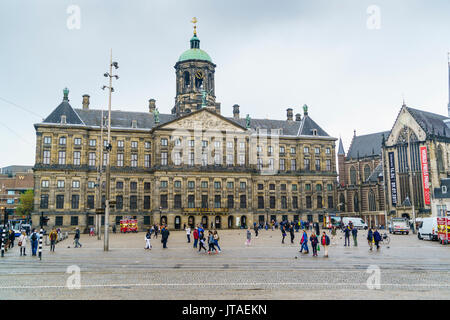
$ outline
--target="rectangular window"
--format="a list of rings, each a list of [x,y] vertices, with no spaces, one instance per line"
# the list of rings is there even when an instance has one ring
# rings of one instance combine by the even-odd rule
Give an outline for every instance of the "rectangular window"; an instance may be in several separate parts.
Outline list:
[[[309,147],[305,146],[304,149],[304,153],[307,154],[309,153]]]
[[[292,208],[294,209],[298,209],[298,198],[297,196],[293,196],[292,199]]]
[[[201,198],[201,208],[208,208],[208,195],[202,195]]]
[[[315,154],[320,154],[320,148],[319,147],[315,147]]]
[[[245,164],[245,154],[240,154],[239,157],[239,164],[240,166],[244,166]]]
[[[258,170],[262,170],[263,166],[263,160],[261,158],[257,158],[257,168]]]
[[[273,153],[273,146],[268,146],[268,155],[272,155]]]
[[[316,191],[322,191],[322,185],[320,184],[316,184]]]
[[[150,166],[150,154],[145,154],[144,157],[144,166],[147,168],[151,167]]]
[[[275,209],[275,196],[270,196],[269,200],[269,204],[271,209]]]
[[[258,184],[257,187],[258,190],[263,190],[264,189],[264,185],[262,184]]]
[[[81,152],[77,151],[76,150],[73,154],[73,164],[76,165],[80,165],[81,163]]]
[[[138,148],[138,142],[136,141],[131,141],[131,148],[136,149]]]
[[[322,199],[322,197],[321,196],[317,196],[317,208],[323,208]]]
[[[162,138],[161,141],[161,146],[167,146],[168,144],[168,139],[164,138]]]
[[[219,181],[215,181],[214,184],[214,188],[216,189],[220,189],[221,187],[221,182]]]
[[[234,155],[232,154],[227,154],[226,161],[226,162],[228,166],[232,166],[234,163]]]
[[[312,203],[311,196],[306,196],[306,208],[310,208],[308,209],[312,208]]]
[[[232,195],[228,195],[227,200],[227,208],[231,209],[234,208],[234,196]]]
[[[206,153],[202,153],[202,166],[207,166],[208,164],[208,154]]]
[[[194,154],[193,152],[189,152],[188,165],[190,166],[194,166]]]
[[[315,169],[316,171],[320,171],[321,168],[320,159],[316,159],[315,162]]]
[[[131,154],[131,167],[137,167],[138,159],[138,155],[136,154]]]
[[[62,145],[66,145],[66,137],[60,137],[59,140],[59,144]]]
[[[74,145],[76,146],[80,146],[81,144],[81,138],[74,138]]]
[[[326,149],[325,153],[328,154],[330,154],[331,153],[330,148],[326,148]]]
[[[208,188],[208,182],[206,181],[202,181],[201,184],[201,188]]]
[[[145,191],[149,191],[151,188],[151,183],[149,182],[144,182],[144,189]]]
[[[56,216],[55,219],[55,226],[63,226],[63,216]]]
[[[285,169],[285,159],[280,159],[280,166],[279,170],[282,171],[286,170]]]
[[[148,141],[146,141],[145,144],[145,149],[150,149],[151,145],[152,144]]]
[[[80,181],[76,180],[73,180],[72,183],[72,188],[75,188],[76,189],[80,188]]]
[[[116,209],[118,210],[122,210],[123,208],[123,196],[121,195],[117,195],[116,198]]]
[[[188,144],[189,146],[190,147],[194,147],[195,145],[195,140],[189,140]]]
[[[327,184],[327,189],[328,191],[332,191],[333,189],[333,185],[331,184]]]
[[[136,210],[137,208],[137,196],[135,195],[131,195],[130,198],[130,210]]]
[[[78,226],[78,216],[71,216],[71,226]]]
[[[205,148],[208,146],[208,141],[204,140],[202,140],[202,147]]]
[[[121,181],[117,181],[116,184],[116,189],[123,189],[123,182]]]
[[[274,160],[273,158],[269,158],[268,162],[268,166],[269,170],[274,170]]]
[[[227,188],[229,189],[233,189],[234,187],[234,182],[232,181],[228,181],[227,184]]]
[[[240,149],[243,150],[245,149],[245,142],[240,142],[239,146],[240,144]]]
[[[50,164],[50,151],[46,150],[44,151],[43,152],[43,164]]]
[[[144,216],[144,225],[149,225],[151,224],[151,220],[150,218],[152,217],[148,216]]]
[[[175,182],[174,180],[174,187],[177,188],[181,188],[181,181],[180,180],[176,180]]]
[[[220,208],[221,206],[221,196],[219,195],[215,195],[214,200],[214,207],[216,208]]]
[[[161,165],[166,166],[167,166],[168,162],[168,153],[166,152],[161,152]]]
[[[275,184],[269,184],[269,190],[275,190]]]
[[[180,194],[176,194],[175,196],[174,194],[174,208],[176,209],[181,208],[181,196]]]
[[[281,208],[283,209],[287,209],[287,200],[286,196],[281,196]]]
[[[79,207],[79,195],[72,195],[72,199],[71,204],[72,209],[78,209]]]
[[[296,171],[296,161],[297,160],[293,159],[291,161],[291,171]]]
[[[65,186],[65,181],[63,180],[58,180],[57,183],[57,188],[64,188]]]
[[[304,169],[309,171],[310,169],[310,159],[306,158],[304,158]]]
[[[328,196],[328,207],[329,209],[333,209],[334,207],[334,205],[333,196]]]
[[[181,165],[181,154],[180,152],[176,152],[174,155],[174,160],[173,158],[174,165]]]
[[[56,209],[63,209],[64,207],[64,195],[57,195],[56,198]]]
[[[241,190],[245,190],[246,188],[246,182],[240,182],[240,188]]]
[[[331,160],[326,160],[326,171],[331,171]]]
[[[178,138],[176,140],[175,138],[174,145],[177,146],[181,146],[181,140],[182,139]]]
[[[120,148],[124,148],[124,141],[122,140],[118,140],[117,143],[117,147]]]
[[[285,147],[284,146],[280,146],[279,151],[280,154],[285,154]]]
[[[281,184],[280,187],[281,191],[286,191],[286,184]]]
[[[305,189],[306,191],[310,191],[311,189],[311,184],[305,184]]]
[[[46,194],[42,194],[40,200],[40,208],[43,209],[48,209],[48,197],[50,197]]]
[[[290,153],[293,155],[297,154],[296,153],[296,148],[295,147],[291,147],[290,149]]]
[[[96,140],[94,139],[90,139],[89,142],[89,146],[94,147],[96,146]]]
[[[108,162],[108,158],[109,154],[107,153],[103,153],[103,166],[107,166]]]
[[[44,144],[51,144],[51,137],[49,136],[44,136]]]
[[[258,209],[264,209],[264,197],[262,196],[258,196]]]
[[[95,166],[96,162],[96,156],[95,152],[89,152],[88,156],[88,160],[89,166]]]
[[[94,204],[95,199],[94,195],[88,195],[87,198],[87,208],[90,209],[94,209],[95,207],[95,202]]]
[[[194,195],[188,195],[188,208],[194,208],[195,206],[195,199]]]
[[[49,180],[42,180],[41,185],[42,188],[48,188],[49,186]]]
[[[214,159],[215,165],[219,165],[222,164],[222,158],[221,154],[217,151],[215,151]]]
[[[195,181],[188,181],[188,188],[190,189],[194,189],[195,187]]]
[[[167,188],[168,184],[168,182],[166,181],[160,181],[160,187],[163,188]]]
[[[117,156],[117,166],[119,167],[123,167],[124,163],[123,159],[124,155],[123,153],[118,153]]]
[[[227,149],[233,149],[233,142],[232,141],[228,141],[227,144]]]
[[[64,151],[59,151],[58,154],[58,164],[61,165],[65,165],[66,161],[66,152]]]
[[[130,184],[130,190],[135,191],[137,190],[137,182],[135,181],[131,181]]]
[[[247,206],[246,199],[246,195],[240,195],[240,208],[246,208]]]
[[[292,191],[297,191],[297,184],[292,184]]]

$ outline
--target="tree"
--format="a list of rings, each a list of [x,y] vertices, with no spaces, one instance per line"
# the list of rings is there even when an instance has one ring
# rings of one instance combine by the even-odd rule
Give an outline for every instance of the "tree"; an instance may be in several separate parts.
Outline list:
[[[24,193],[20,195],[19,204],[16,209],[16,213],[17,215],[21,215],[30,216],[33,209],[33,204],[34,194],[33,190],[28,190]]]

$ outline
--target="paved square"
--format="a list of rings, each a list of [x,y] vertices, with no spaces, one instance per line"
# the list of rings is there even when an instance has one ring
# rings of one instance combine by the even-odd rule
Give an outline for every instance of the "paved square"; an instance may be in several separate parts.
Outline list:
[[[200,253],[187,243],[184,231],[171,231],[167,249],[162,249],[160,238],[152,240],[153,250],[144,250],[145,233],[129,234],[111,234],[109,252],[103,252],[103,241],[83,234],[81,238],[82,248],[73,248],[72,236],[58,244],[53,254],[45,245],[42,261],[32,255],[28,247],[26,257],[20,257],[17,247],[6,253],[0,264],[0,299],[7,299],[235,299],[450,299],[450,246],[443,246],[435,242],[418,240],[415,235],[391,235],[390,246],[382,246],[380,251],[369,251],[365,231],[360,231],[358,237],[358,247],[344,247],[343,233],[339,232],[329,251],[330,258],[323,258],[323,250],[315,257],[298,253],[300,233],[295,233],[294,244],[290,244],[289,233],[285,244],[281,244],[281,231],[261,230],[258,238],[253,237],[250,248],[245,246],[246,230],[219,231],[222,253],[215,255]],[[376,273],[367,273],[368,266],[380,267],[380,289],[368,289],[367,280]],[[73,283],[74,275],[65,272],[69,266],[80,267],[80,289],[68,289],[67,283]]]

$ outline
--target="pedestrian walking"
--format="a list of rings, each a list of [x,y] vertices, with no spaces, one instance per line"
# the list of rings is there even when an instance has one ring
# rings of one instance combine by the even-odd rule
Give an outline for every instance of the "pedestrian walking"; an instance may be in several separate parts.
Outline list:
[[[147,249],[151,250],[152,246],[151,245],[151,229],[148,229],[148,230],[145,237],[145,248],[143,249]]]
[[[154,225],[155,237],[154,235],[155,239],[157,239],[159,228],[158,224],[156,224]]]
[[[254,224],[255,238],[258,238],[258,233],[259,229],[257,224],[255,222]]]
[[[200,253],[201,249],[205,249],[204,250],[206,254],[207,250],[205,246],[206,242],[204,235],[204,232],[203,231],[199,233],[199,250],[198,250]]]
[[[371,252],[373,248],[374,237],[373,236],[373,232],[372,228],[369,228],[367,238],[370,249]]]
[[[188,225],[185,229],[187,238],[187,242],[190,243],[190,240],[191,230],[189,226]]]
[[[32,256],[36,256],[38,245],[38,241],[40,236],[39,233],[37,233],[35,229],[33,229],[31,234],[30,237],[31,242]]]
[[[220,239],[219,235],[218,234],[217,230],[214,230],[213,234],[214,238],[214,244],[218,249],[219,254],[221,251],[221,249],[218,242]]]
[[[313,251],[313,256],[317,256],[317,252],[318,240],[317,235],[316,237],[315,232],[312,232],[312,233],[309,240],[310,240]]]
[[[301,246],[301,248],[299,252],[302,253],[303,251],[304,248],[305,250],[304,254],[308,254],[309,252],[308,245],[307,247],[308,238],[306,230],[303,230],[303,234],[300,242]]]
[[[165,226],[164,226],[161,231],[161,239],[162,237],[161,241],[163,244],[163,248],[167,248],[167,244],[168,238],[170,234],[170,233],[167,227]]]
[[[353,227],[352,230],[352,234],[354,242],[354,245],[356,248],[357,244],[357,235],[358,231],[356,227]]]
[[[49,235],[50,243],[50,251],[53,252],[55,251],[55,246],[58,234],[57,236],[57,234],[56,230],[53,228]]]
[[[18,245],[20,249],[20,256],[26,256],[26,245],[27,239],[26,232],[24,231],[21,232],[23,233],[19,236],[18,241]]]
[[[334,246],[336,243],[335,238],[336,240],[336,226],[332,226],[331,233],[331,239]]]
[[[246,243],[245,241],[246,246],[249,246],[251,243],[251,234],[250,227],[248,227],[246,235]]]
[[[113,233],[116,233],[116,225],[114,224],[112,228]]]
[[[74,239],[75,248],[82,247],[82,244],[79,242],[80,238],[80,232],[79,228],[76,228]]]
[[[210,254],[215,251],[217,255],[218,252],[214,245],[214,236],[212,231],[209,231],[208,234],[208,243],[209,247],[208,250],[208,254]]]
[[[328,257],[328,247],[330,244],[330,239],[324,230],[321,239],[321,243],[324,249],[324,257]]]
[[[193,246],[193,248],[197,248],[197,245],[199,238],[198,228],[196,227],[193,232],[194,241]]]
[[[344,246],[347,246],[347,243],[349,247],[350,245],[350,235],[351,231],[350,226],[349,224],[346,228],[345,226],[344,232],[345,236],[345,242]]]
[[[9,241],[9,246],[7,247],[12,248],[14,247],[15,236],[15,234],[14,230],[10,230]]]
[[[289,229],[291,241],[291,244],[295,243],[294,242],[295,235],[294,232],[294,228],[292,224]]]
[[[284,244],[284,242],[286,235],[286,231],[284,226],[280,227],[280,228],[282,235],[282,242],[280,243]]]
[[[320,227],[318,222],[315,223],[315,228],[316,232],[315,233],[316,235],[320,235]]]
[[[375,229],[375,230],[373,234],[375,244],[377,248],[378,251],[380,248],[379,243],[382,239],[380,234],[376,228]]]

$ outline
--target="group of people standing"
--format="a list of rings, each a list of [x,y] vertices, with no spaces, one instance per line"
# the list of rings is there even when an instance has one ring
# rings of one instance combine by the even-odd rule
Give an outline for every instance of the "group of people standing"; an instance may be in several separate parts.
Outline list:
[[[197,225],[193,232],[194,243],[193,244],[193,248],[198,248],[198,252],[201,252],[202,249],[209,254],[214,253],[219,254],[221,250],[219,243],[220,238],[217,230],[209,230],[206,238],[205,235],[205,231],[202,225]],[[189,225],[186,229],[188,243],[190,243],[190,228]],[[208,251],[206,248],[206,242],[208,245]]]
[[[158,236],[158,233],[161,233],[161,242],[163,245],[163,249],[167,249],[167,244],[170,233],[167,226],[163,224],[164,225],[160,225],[156,224],[151,227],[151,228],[147,230],[147,232],[145,236],[145,245],[144,249],[149,250],[151,250],[152,247],[151,242],[152,235],[153,233],[155,240]]]
[[[314,231],[310,235],[309,239],[313,252],[313,256],[318,256],[318,251],[320,251],[320,246],[321,244],[324,249],[324,257],[328,257],[328,248],[330,244],[330,239],[328,235],[327,235],[325,231],[324,230],[321,237],[319,241],[319,239]],[[307,230],[303,230],[303,233],[300,242],[301,247],[299,252],[302,253],[307,254],[309,253],[308,244],[307,246],[308,240]]]

